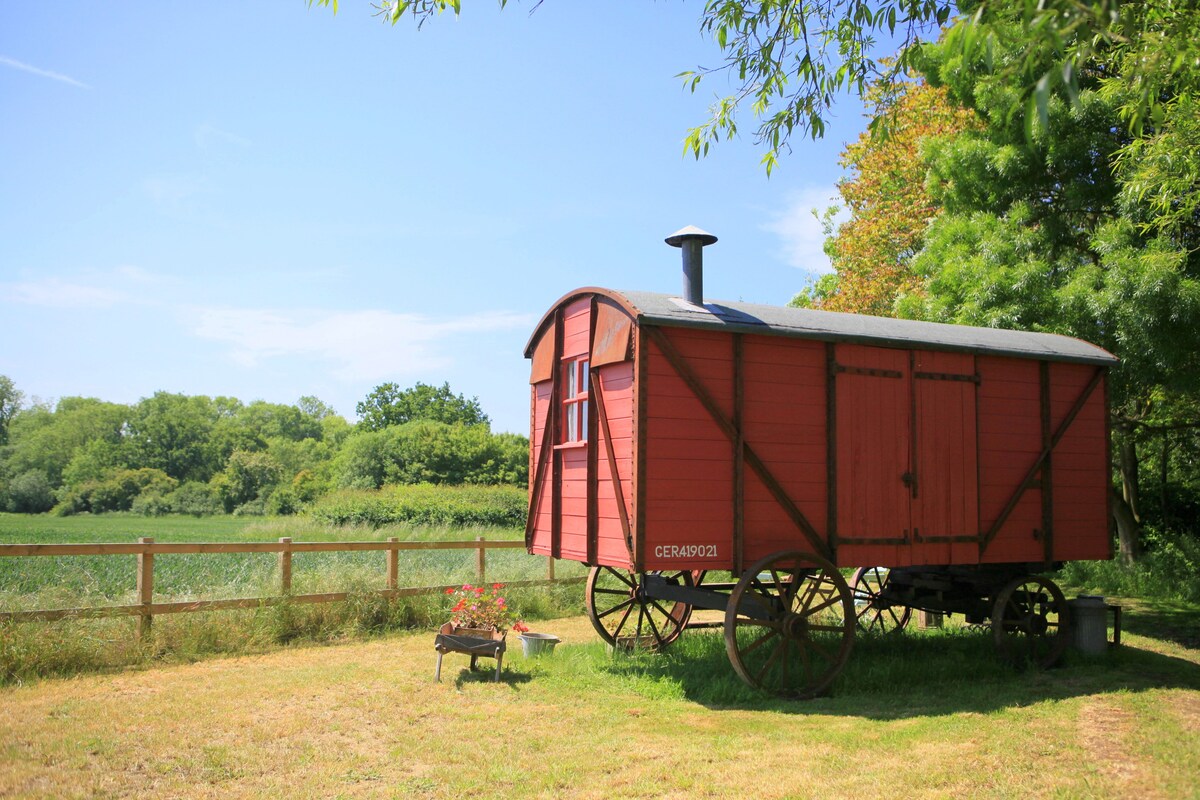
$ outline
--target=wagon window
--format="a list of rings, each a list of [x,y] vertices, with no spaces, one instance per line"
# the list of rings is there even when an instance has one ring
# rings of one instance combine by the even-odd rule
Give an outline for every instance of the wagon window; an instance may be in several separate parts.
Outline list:
[[[563,403],[563,410],[566,423],[564,427],[564,442],[582,442],[587,440],[587,410],[589,362],[587,358],[571,360],[564,364],[566,393]]]

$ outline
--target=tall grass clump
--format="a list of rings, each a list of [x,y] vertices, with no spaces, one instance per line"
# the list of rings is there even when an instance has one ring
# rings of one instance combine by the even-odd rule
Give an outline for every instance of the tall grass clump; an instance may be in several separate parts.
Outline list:
[[[307,513],[314,519],[325,524],[377,527],[400,523],[436,525],[524,527],[527,510],[527,491],[519,487],[506,485],[485,486],[481,485],[446,485],[416,484],[387,486],[378,490],[344,489],[325,496],[316,502]]]
[[[319,604],[285,603],[257,608],[156,616],[149,637],[138,639],[136,618],[70,619],[53,622],[0,623],[0,685],[164,663],[186,663],[216,656],[256,654],[284,647],[315,646],[364,640],[405,630],[433,630],[449,618],[448,604],[440,593],[390,599],[361,587],[345,601]],[[520,616],[529,622],[576,613],[582,608],[582,588],[575,584],[516,588],[505,593]]]
[[[1132,596],[1154,599],[1191,602],[1200,602],[1200,582],[1195,577],[1200,574],[1200,538],[1185,533],[1173,531],[1157,531],[1147,527],[1144,532],[1143,544],[1146,550],[1135,563],[1126,566],[1116,559],[1105,561],[1079,561],[1067,563],[1059,574],[1063,582],[1079,589],[1098,594]]]

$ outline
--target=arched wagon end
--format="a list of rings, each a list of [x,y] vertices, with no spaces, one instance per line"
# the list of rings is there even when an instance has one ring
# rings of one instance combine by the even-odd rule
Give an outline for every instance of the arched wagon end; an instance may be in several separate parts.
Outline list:
[[[634,564],[635,431],[636,407],[634,355],[635,311],[618,294],[590,287],[563,296],[540,321],[525,350],[531,361],[531,474],[526,542],[530,552],[588,563],[630,569]]]

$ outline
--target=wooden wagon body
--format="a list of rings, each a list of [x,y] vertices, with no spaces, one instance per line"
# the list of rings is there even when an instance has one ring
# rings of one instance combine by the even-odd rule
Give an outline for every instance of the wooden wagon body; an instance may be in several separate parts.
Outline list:
[[[735,671],[749,684],[783,695],[806,698],[827,690],[846,663],[858,629],[898,632],[915,609],[963,614],[970,623],[989,623],[1000,654],[1015,663],[1051,665],[1064,653],[1071,619],[1062,591],[1042,573],[1062,561],[1111,558],[1106,374],[1115,359],[1099,347],[1068,337],[727,302],[703,302],[700,251],[717,237],[690,227],[666,239],[684,252],[684,297],[584,287],[563,297],[542,317],[525,351],[531,362],[531,480],[526,541],[529,552],[588,563],[587,609],[597,633],[614,646],[662,648],[690,627],[723,627],[726,650]],[[723,620],[692,621],[692,609],[724,612]],[[858,568],[849,582],[841,571]]]
[[[840,567],[1026,563],[1109,558],[1109,436],[1105,380],[1114,357],[1098,347],[1067,337],[736,303],[691,304],[669,295],[584,288],[562,297],[541,320],[531,339],[531,480],[527,546],[534,553],[641,572],[661,570],[727,570],[736,573],[770,553],[792,549],[815,553]]]

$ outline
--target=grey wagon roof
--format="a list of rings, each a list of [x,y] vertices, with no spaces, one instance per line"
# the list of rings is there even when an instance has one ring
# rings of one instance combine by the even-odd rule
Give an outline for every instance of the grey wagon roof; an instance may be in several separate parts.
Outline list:
[[[613,291],[614,295],[624,298],[644,324],[714,329],[823,340],[852,341],[867,344],[976,352],[1049,360],[1111,365],[1118,360],[1105,350],[1082,340],[1060,335],[907,320],[739,302],[708,301],[701,308],[672,295],[635,291]]]

